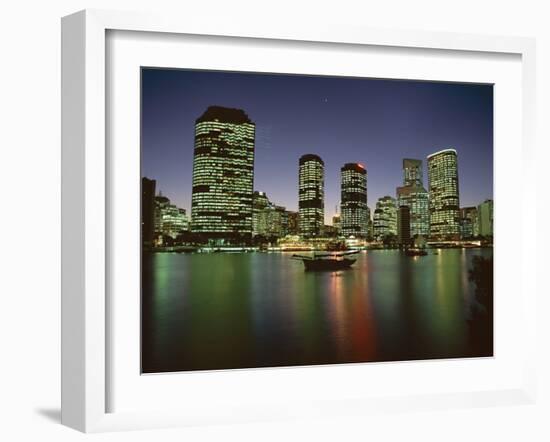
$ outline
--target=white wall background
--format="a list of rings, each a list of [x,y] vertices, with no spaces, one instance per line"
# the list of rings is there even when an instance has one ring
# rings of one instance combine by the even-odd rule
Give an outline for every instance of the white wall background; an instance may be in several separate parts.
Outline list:
[[[240,440],[278,441],[283,440],[386,440],[461,441],[465,440],[534,441],[550,440],[550,328],[546,319],[550,306],[548,284],[543,278],[548,249],[546,208],[548,149],[546,126],[550,123],[550,15],[544,1],[528,0],[506,2],[495,0],[463,0],[457,3],[438,0],[339,1],[274,0],[270,2],[249,0],[170,1],[166,0],[56,0],[52,1],[12,0],[0,6],[0,239],[0,439],[5,441],[34,440],[74,441],[88,437],[103,441],[195,440],[199,441]],[[174,430],[163,430],[86,436],[59,425],[60,292],[60,17],[83,8],[166,11],[179,14],[245,15],[251,20],[265,21],[303,20],[324,23],[346,23],[385,28],[399,28],[532,36],[538,39],[538,91],[539,155],[537,162],[539,185],[539,252],[532,262],[539,265],[540,317],[540,399],[536,406],[428,412],[372,416],[362,419],[274,423]],[[517,208],[510,207],[510,217]]]

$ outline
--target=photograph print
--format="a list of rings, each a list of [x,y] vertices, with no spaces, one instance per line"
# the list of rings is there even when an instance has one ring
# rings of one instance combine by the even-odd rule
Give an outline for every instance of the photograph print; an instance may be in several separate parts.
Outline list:
[[[348,77],[152,68],[142,67],[141,72],[141,366],[142,374],[209,370],[484,357],[493,357],[493,84],[484,84]]]

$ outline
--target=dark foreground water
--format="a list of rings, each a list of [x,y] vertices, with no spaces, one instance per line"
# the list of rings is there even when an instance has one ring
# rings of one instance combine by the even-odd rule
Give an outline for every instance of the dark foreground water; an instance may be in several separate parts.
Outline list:
[[[173,371],[401,360],[490,356],[493,350],[473,345],[470,325],[471,305],[475,303],[474,288],[467,278],[471,260],[474,255],[492,256],[492,249],[449,249],[423,257],[412,258],[392,250],[362,252],[351,270],[332,272],[304,272],[302,262],[290,259],[291,253],[191,254],[152,254],[143,257],[142,328],[142,371],[146,373]],[[492,328],[487,326],[486,334],[492,336]]]

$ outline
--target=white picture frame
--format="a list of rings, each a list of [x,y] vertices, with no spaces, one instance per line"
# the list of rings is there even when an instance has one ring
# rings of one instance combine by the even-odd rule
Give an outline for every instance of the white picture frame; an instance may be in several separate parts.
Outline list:
[[[534,139],[535,75],[535,41],[527,38],[349,28],[344,26],[294,26],[277,23],[220,23],[194,17],[170,17],[110,11],[86,10],[63,18],[62,25],[62,348],[62,423],[84,432],[175,426],[214,422],[240,422],[253,420],[366,413],[376,410],[395,411],[411,409],[444,408],[521,403],[532,403],[536,395],[534,344],[526,343],[523,383],[518,387],[484,391],[479,389],[461,393],[391,396],[384,397],[316,400],[306,406],[293,403],[253,407],[248,404],[227,415],[210,414],[206,408],[190,416],[186,411],[108,412],[108,394],[112,386],[107,375],[112,356],[107,338],[110,314],[108,298],[109,276],[109,256],[107,252],[110,231],[107,227],[109,201],[107,139],[106,33],[110,31],[138,31],[168,34],[212,36],[377,46],[381,48],[399,47],[475,52],[481,56],[485,53],[515,54],[521,58],[522,90],[522,132],[521,149],[524,189],[521,193],[523,221],[534,215],[535,197],[529,182],[533,177],[526,173],[533,158]],[[526,336],[534,336],[537,296],[532,269],[525,264],[534,246],[524,241],[520,249],[522,280],[522,324]]]

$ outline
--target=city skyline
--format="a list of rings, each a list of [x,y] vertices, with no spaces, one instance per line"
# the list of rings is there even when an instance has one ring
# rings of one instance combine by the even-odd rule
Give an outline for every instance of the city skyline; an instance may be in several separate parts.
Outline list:
[[[422,159],[423,175],[427,176],[427,156],[443,148],[455,148],[459,154],[460,197],[462,206],[476,206],[492,195],[492,166],[492,86],[404,81],[232,73],[143,69],[142,128],[142,175],[157,180],[157,189],[168,195],[174,203],[190,212],[195,121],[211,104],[242,108],[256,124],[254,190],[268,193],[271,201],[290,210],[298,211],[298,161],[303,154],[312,153],[319,155],[325,164],[325,224],[330,224],[336,205],[340,206],[340,169],[347,162],[365,164],[369,178],[368,201],[373,212],[376,200],[386,195],[395,197],[395,189],[403,180],[402,162],[404,158]],[[293,103],[281,109],[281,97],[276,97],[274,92],[288,100],[291,94]],[[418,146],[422,139],[440,140],[438,145]],[[298,106],[302,112],[298,119],[295,103],[300,98],[310,102]],[[228,85],[242,86],[237,94],[227,90]],[[325,92],[326,97],[315,104],[315,98]],[[351,96],[351,89],[361,92]],[[397,144],[395,132],[402,142]]]

